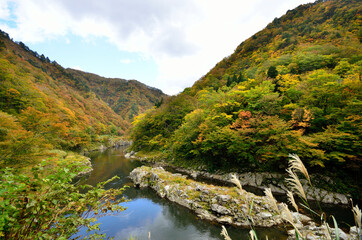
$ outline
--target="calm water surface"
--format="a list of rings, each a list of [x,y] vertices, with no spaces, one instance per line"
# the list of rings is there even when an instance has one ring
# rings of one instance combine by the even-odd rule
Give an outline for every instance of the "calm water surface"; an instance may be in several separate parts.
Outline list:
[[[107,216],[97,219],[100,224],[101,233],[106,233],[108,237],[114,237],[114,239],[128,239],[132,236],[136,239],[142,240],[147,239],[150,231],[152,240],[180,240],[223,239],[220,234],[222,226],[198,219],[194,213],[187,209],[171,202],[160,198],[155,192],[149,189],[137,189],[133,187],[128,175],[133,169],[142,165],[137,161],[124,158],[123,148],[109,149],[103,152],[94,152],[90,156],[94,170],[85,182],[87,184],[94,185],[99,182],[107,180],[116,175],[120,177],[120,179],[107,185],[106,188],[115,188],[127,185],[131,186],[124,193],[125,197],[131,201],[121,204],[128,209],[113,216]],[[270,239],[287,239],[284,233],[276,229],[258,229],[258,236],[264,238],[265,234]],[[248,230],[226,227],[233,240],[242,239],[249,239]],[[86,235],[85,231],[81,232],[82,235]]]

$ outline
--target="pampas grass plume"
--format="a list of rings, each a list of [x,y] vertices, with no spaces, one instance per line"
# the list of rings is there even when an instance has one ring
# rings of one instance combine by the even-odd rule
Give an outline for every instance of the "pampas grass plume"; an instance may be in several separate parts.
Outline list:
[[[228,234],[228,233],[225,227],[222,225],[222,230],[220,235],[222,235],[223,236],[225,240],[232,240]]]
[[[307,170],[303,163],[299,157],[298,155],[294,154],[289,154],[288,157],[290,157],[289,163],[289,167],[290,169],[298,171],[304,175],[310,184],[311,186],[311,181]]]
[[[354,206],[352,210],[354,215],[356,225],[358,229],[361,229],[362,225],[361,224],[361,219],[362,215],[361,212],[361,208],[360,210],[357,204],[356,206]]]
[[[288,190],[287,192],[288,202],[294,207],[297,212],[299,212],[298,209],[298,207],[296,203],[294,198],[293,193]]]
[[[264,192],[266,196],[269,200],[271,202],[272,206],[273,207],[275,211],[279,213],[279,209],[278,208],[277,203],[272,193],[270,188],[266,188],[264,191]]]
[[[235,184],[240,190],[240,191],[244,190],[242,188],[242,186],[239,179],[237,178],[235,174],[233,174],[231,175],[232,179],[231,177],[231,182]]]
[[[286,170],[290,177],[291,178],[286,178],[286,180],[290,185],[293,191],[294,189],[295,191],[295,193],[299,195],[301,197],[306,201],[307,201],[307,199],[302,185],[297,175],[293,172],[291,168],[289,168]]]

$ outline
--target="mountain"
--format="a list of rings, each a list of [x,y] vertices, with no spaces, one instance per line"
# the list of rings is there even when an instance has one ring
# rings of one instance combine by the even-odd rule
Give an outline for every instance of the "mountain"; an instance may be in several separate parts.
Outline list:
[[[296,153],[312,172],[319,173],[332,177],[340,183],[330,190],[352,193],[357,199],[361,199],[361,184],[358,177],[361,173],[361,107],[362,37],[360,0],[329,0],[302,5],[275,19],[263,29],[239,45],[233,54],[225,58],[190,88],[185,89],[181,94],[168,99],[159,107],[136,118],[131,135],[134,150],[159,154],[177,164],[189,166],[203,166],[211,171],[221,169],[240,171],[278,171],[287,168],[288,153]]]
[[[23,42],[16,43],[11,40],[7,33],[0,31],[0,38],[0,164],[15,162],[20,163],[36,156],[45,149],[57,149],[74,150],[91,148],[92,144],[99,142],[108,144],[109,136],[122,136],[128,130],[135,114],[139,114],[159,103],[166,95],[157,89],[149,87],[134,80],[128,81],[120,79],[108,79],[92,74],[64,68],[55,62],[31,50]]]
[[[133,120],[133,117],[158,104],[165,96],[161,90],[147,86],[135,80],[127,80],[115,78],[106,78],[93,74],[71,69],[66,69],[66,71],[75,77],[75,78],[87,83],[91,91],[92,91],[111,107],[115,112],[128,122]]]

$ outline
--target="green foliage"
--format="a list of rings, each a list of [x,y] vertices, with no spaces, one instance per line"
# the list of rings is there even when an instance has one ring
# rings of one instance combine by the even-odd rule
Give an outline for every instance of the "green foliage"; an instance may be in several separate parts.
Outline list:
[[[355,0],[350,1],[336,0],[303,5],[290,11],[238,46],[234,53],[220,62],[191,88],[135,121],[132,136],[135,149],[163,151],[169,158],[181,163],[200,162],[212,169],[235,167],[241,169],[267,170],[278,169],[286,164],[286,156],[290,151],[302,157],[313,171],[321,171],[326,174],[337,173],[340,178],[351,180],[348,176],[359,176],[361,169],[361,131],[359,127],[361,117],[360,112],[362,101],[361,76],[362,70],[360,40],[358,36],[361,20],[358,14],[359,2]],[[181,102],[188,97],[188,105],[172,107],[172,102]],[[352,180],[349,184],[359,186],[354,189],[362,189],[357,179]]]
[[[102,135],[124,135],[135,115],[140,114],[157,103],[162,104],[161,98],[165,96],[160,90],[148,87],[134,80],[130,81],[119,79],[106,79],[93,74],[63,68],[55,62],[50,62],[48,58],[31,50],[22,42],[14,43],[5,32],[1,32],[0,39],[2,47],[0,53],[0,125],[7,121],[16,125],[16,127],[2,126],[0,141],[0,164],[14,164],[25,163],[36,160],[36,154],[41,155],[48,149],[54,148],[72,150],[86,150],[92,148]]]
[[[159,150],[163,148],[166,143],[166,139],[170,137],[173,132],[181,125],[185,116],[194,109],[194,99],[187,95],[183,95],[183,98],[181,95],[178,97],[172,97],[168,99],[165,103],[158,108],[153,109],[149,111],[143,115],[138,116],[133,123],[134,127],[131,134],[131,139],[136,140],[134,143],[133,148],[137,150],[143,149],[148,151]]]
[[[120,205],[125,199],[118,197],[124,189],[114,189],[106,190],[103,188],[105,184],[113,179],[106,182],[100,183],[95,187],[89,186],[76,186],[71,182],[78,172],[83,171],[85,167],[76,162],[72,163],[62,161],[58,162],[56,168],[49,159],[32,168],[29,174],[24,174],[14,169],[8,168],[3,169],[0,178],[0,239],[68,239],[78,232],[81,227],[85,227],[89,230],[98,230],[98,224],[94,224],[96,217],[102,216],[112,211],[122,211],[125,209]],[[87,187],[86,193],[81,193],[78,189]],[[96,233],[93,237],[106,237]]]
[[[267,72],[267,76],[271,78],[276,78],[278,74],[278,72],[275,66],[270,66]]]
[[[167,96],[158,89],[149,87],[135,80],[114,79],[104,78],[93,74],[71,69],[66,69],[66,73],[73,78],[82,82],[101,99],[105,102],[118,114],[125,120],[128,122],[132,122],[134,117],[146,111],[146,110],[155,106],[159,107]]]

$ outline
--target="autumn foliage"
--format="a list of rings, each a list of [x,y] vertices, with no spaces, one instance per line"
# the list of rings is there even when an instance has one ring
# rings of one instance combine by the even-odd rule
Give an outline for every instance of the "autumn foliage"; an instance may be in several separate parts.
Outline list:
[[[361,19],[359,1],[331,0],[302,5],[270,23],[267,27],[239,45],[231,56],[225,58],[192,86],[160,107],[138,117],[134,124],[132,135],[135,151],[160,151],[169,159],[188,166],[192,164],[203,165],[212,170],[220,169],[257,170],[277,170],[286,168],[288,153],[295,153],[305,160],[311,170],[338,178],[350,186],[343,191],[355,191],[362,188],[358,179],[361,172],[361,85],[362,59],[360,31]],[[175,112],[171,106],[178,102],[186,102]]]

